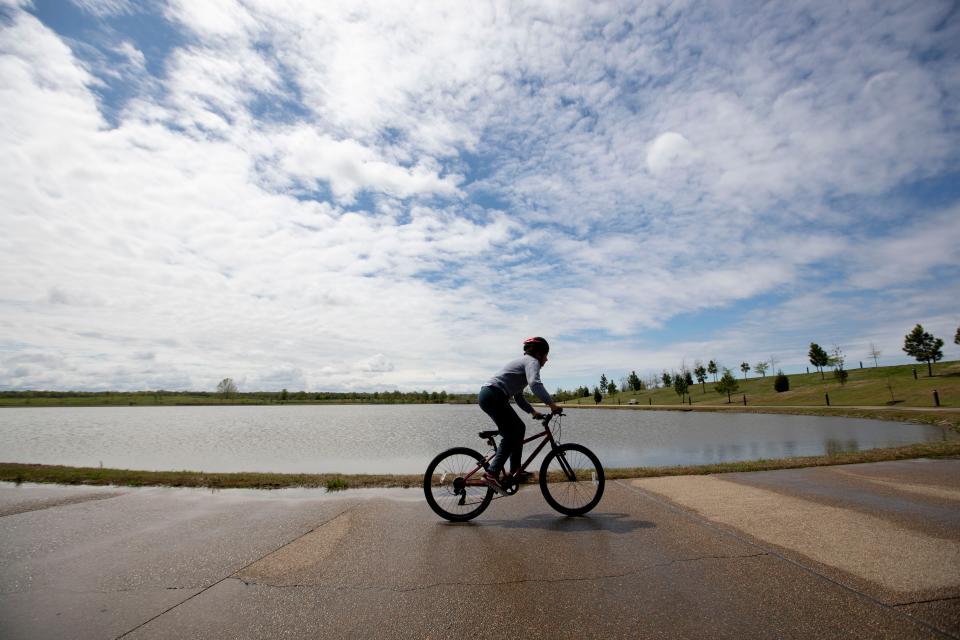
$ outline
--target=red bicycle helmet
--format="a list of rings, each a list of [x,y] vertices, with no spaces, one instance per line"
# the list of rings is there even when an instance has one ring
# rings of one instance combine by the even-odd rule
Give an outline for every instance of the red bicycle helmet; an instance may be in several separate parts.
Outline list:
[[[527,338],[523,343],[523,351],[527,354],[532,354],[536,353],[545,355],[549,353],[550,348],[548,342],[543,338],[538,336]]]

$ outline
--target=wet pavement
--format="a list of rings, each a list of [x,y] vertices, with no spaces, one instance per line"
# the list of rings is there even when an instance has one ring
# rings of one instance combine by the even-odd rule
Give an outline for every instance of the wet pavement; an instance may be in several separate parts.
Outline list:
[[[440,638],[510,634],[530,638],[821,637],[960,638],[960,460],[916,461],[799,470],[610,482],[596,511],[586,518],[567,519],[549,510],[536,487],[526,487],[516,496],[497,500],[472,524],[448,524],[433,515],[417,490],[350,491],[328,495],[318,490],[222,491],[0,485],[0,638]]]

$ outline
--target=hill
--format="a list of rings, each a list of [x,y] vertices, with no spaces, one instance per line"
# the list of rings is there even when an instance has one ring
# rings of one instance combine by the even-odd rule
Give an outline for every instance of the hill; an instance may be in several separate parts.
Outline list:
[[[845,384],[841,384],[834,376],[832,371],[825,371],[822,378],[819,372],[789,375],[790,391],[780,393],[773,390],[775,375],[750,377],[736,376],[739,388],[733,395],[733,402],[742,405],[745,394],[748,405],[777,406],[825,406],[828,393],[831,406],[882,406],[930,408],[934,406],[933,390],[938,391],[941,407],[960,407],[960,360],[934,364],[932,377],[928,377],[926,364],[855,368],[848,371],[849,376]],[[634,400],[641,405],[681,405],[680,398],[672,387],[621,393],[603,397],[602,404],[625,405]],[[727,405],[727,395],[715,392],[712,376],[703,386],[695,381],[684,404],[690,402],[694,405]],[[591,397],[578,400],[580,405],[593,405],[595,400]],[[578,404],[576,399],[564,403],[568,405]],[[918,376],[914,380],[914,368]]]

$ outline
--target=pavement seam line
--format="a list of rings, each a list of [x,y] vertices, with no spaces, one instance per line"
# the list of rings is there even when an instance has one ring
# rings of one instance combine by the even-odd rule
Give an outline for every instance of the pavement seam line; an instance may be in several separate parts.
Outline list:
[[[927,599],[923,600],[919,600],[910,602],[898,603],[891,606],[896,607],[901,607],[914,605],[918,604],[922,604],[938,602],[943,602],[953,600],[960,600],[960,596],[946,596],[944,597]]]
[[[958,637],[898,609],[894,605],[888,604],[840,581],[832,578],[798,561],[792,559],[777,551],[750,540],[738,534],[726,527],[719,525],[697,513],[681,508],[668,500],[652,493],[615,479],[613,483],[635,494],[643,497],[708,528],[748,545],[765,551],[770,555],[792,565],[813,576],[830,583],[898,616],[906,618],[912,622],[922,626],[942,637],[954,639]]]
[[[694,562],[711,559],[730,560],[747,559],[769,555],[765,552],[740,555],[710,555],[676,559],[669,562],[641,566],[626,572],[582,577],[549,579],[545,578],[534,578],[502,581],[484,582],[471,581],[467,582],[454,581],[433,583],[406,588],[371,586],[344,585],[332,587],[327,587],[317,584],[272,584],[268,582],[249,581],[235,576],[230,576],[248,585],[263,586],[277,589],[296,588],[306,588],[338,590],[367,591],[384,591],[398,593],[412,592],[447,586],[503,586],[519,584],[536,583],[549,584],[571,582],[595,581],[625,577],[640,574],[650,570],[670,566],[674,564]]]
[[[134,627],[116,637],[116,640],[123,638],[161,617],[174,609],[199,596],[216,586],[232,578],[238,573],[267,556],[289,545],[303,537],[320,529],[324,526],[356,508],[358,504],[347,508],[302,534],[241,567],[235,570],[228,575],[214,582],[187,598],[171,606]]]

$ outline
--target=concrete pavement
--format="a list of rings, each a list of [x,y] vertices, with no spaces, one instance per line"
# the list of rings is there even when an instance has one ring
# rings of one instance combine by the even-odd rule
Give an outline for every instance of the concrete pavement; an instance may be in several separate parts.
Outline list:
[[[568,519],[552,512],[532,485],[511,498],[497,500],[473,523],[453,525],[436,518],[416,490],[351,491],[328,495],[316,490],[246,491],[0,486],[0,638],[435,638],[511,634],[532,638],[814,637],[911,638],[960,637],[960,576],[954,553],[960,541],[960,460],[904,462],[704,477],[611,482],[599,507],[588,518]]]

